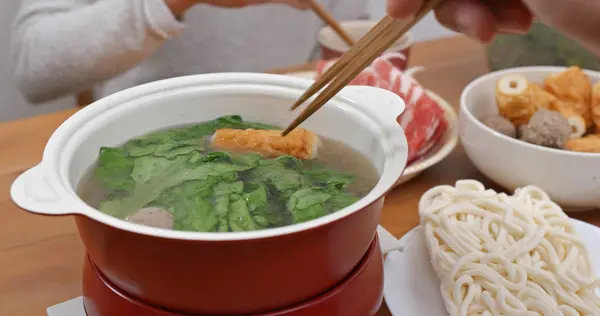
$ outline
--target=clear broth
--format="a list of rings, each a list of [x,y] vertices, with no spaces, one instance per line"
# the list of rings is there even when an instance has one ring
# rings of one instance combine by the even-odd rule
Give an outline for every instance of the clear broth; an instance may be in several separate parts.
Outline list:
[[[322,145],[319,147],[318,157],[313,161],[324,167],[338,171],[354,175],[356,179],[346,188],[346,192],[351,194],[358,198],[362,198],[372,190],[379,180],[379,174],[369,158],[340,142],[326,138],[320,137]],[[93,174],[98,164],[94,164],[82,179],[78,188],[79,196],[89,205],[99,210],[101,202],[107,199],[109,192],[100,181]],[[294,224],[290,222],[285,225]],[[269,198],[269,203],[273,202]]]

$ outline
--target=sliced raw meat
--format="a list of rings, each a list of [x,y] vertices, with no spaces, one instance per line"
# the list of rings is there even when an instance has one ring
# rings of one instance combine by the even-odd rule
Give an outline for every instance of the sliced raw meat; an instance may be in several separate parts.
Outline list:
[[[405,58],[401,53],[387,53],[378,58],[368,67],[349,83],[349,85],[364,85],[376,87],[392,91],[401,97],[405,102],[406,108],[403,114],[398,117],[398,122],[403,128],[407,138],[409,149],[408,162],[411,163],[426,154],[438,142],[445,131],[448,124],[445,118],[444,112],[438,104],[426,94],[425,90],[411,75],[419,69],[415,68],[402,72],[391,63],[394,58]],[[317,65],[317,77],[322,74],[338,60],[320,61]]]
[[[408,161],[411,162],[425,155],[437,142],[443,134],[447,126],[443,110],[428,96],[424,94],[411,108],[410,112],[406,112],[397,119],[405,131],[409,146],[409,154]]]

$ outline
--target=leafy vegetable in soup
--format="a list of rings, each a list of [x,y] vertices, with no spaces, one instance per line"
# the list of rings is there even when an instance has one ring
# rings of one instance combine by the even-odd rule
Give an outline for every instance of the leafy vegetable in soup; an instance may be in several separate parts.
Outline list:
[[[243,152],[211,151],[204,141],[218,130],[226,129],[263,130],[276,128],[265,124],[244,122],[239,116],[228,116],[197,125],[161,131],[130,140],[120,148],[104,147],[100,149],[98,163],[88,184],[83,186],[82,195],[89,203],[109,215],[153,226],[187,231],[206,232],[251,231],[309,221],[336,211],[352,204],[373,187],[377,179],[377,174],[366,158],[338,143],[326,139],[317,159],[303,160],[287,155],[267,157],[255,153]],[[353,174],[329,168],[330,163],[344,166],[345,157],[351,157],[350,164],[358,173],[368,175],[359,177]],[[99,191],[102,197],[94,197]]]

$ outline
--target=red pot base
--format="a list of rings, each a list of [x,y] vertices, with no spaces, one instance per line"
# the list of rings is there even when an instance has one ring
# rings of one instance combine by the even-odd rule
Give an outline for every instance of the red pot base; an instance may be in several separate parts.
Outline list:
[[[269,316],[311,316],[318,315],[363,316],[376,314],[382,302],[383,296],[383,260],[377,235],[373,241],[367,252],[359,264],[346,279],[328,291],[312,299],[297,305],[260,315]],[[159,316],[178,316],[189,315],[163,309],[149,305],[128,295],[108,281],[97,268],[88,256],[84,263],[83,276],[83,288],[84,306],[86,310],[87,316],[118,316],[122,315]]]

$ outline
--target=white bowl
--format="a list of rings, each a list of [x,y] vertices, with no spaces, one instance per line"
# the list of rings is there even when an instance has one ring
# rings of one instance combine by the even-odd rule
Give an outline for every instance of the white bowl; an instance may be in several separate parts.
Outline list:
[[[458,116],[450,103],[437,94],[429,90],[426,90],[427,94],[435,101],[439,104],[445,115],[448,125],[446,130],[438,142],[427,154],[412,162],[406,167],[402,175],[398,180],[394,186],[398,186],[409,181],[419,175],[427,169],[438,163],[448,156],[456,147],[458,142]],[[316,76],[316,73],[313,69],[308,71],[300,71],[286,74],[290,76],[313,80]]]
[[[600,154],[574,152],[538,146],[505,136],[484,125],[479,119],[485,116],[498,113],[495,96],[496,82],[503,76],[510,74],[521,74],[531,81],[542,84],[547,76],[563,71],[565,67],[521,67],[490,73],[471,82],[462,93],[459,118],[459,134],[467,155],[478,169],[490,179],[510,191],[526,185],[535,185],[546,191],[552,199],[566,209],[572,211],[588,210],[600,207]],[[600,80],[600,72],[585,71],[593,83]]]

